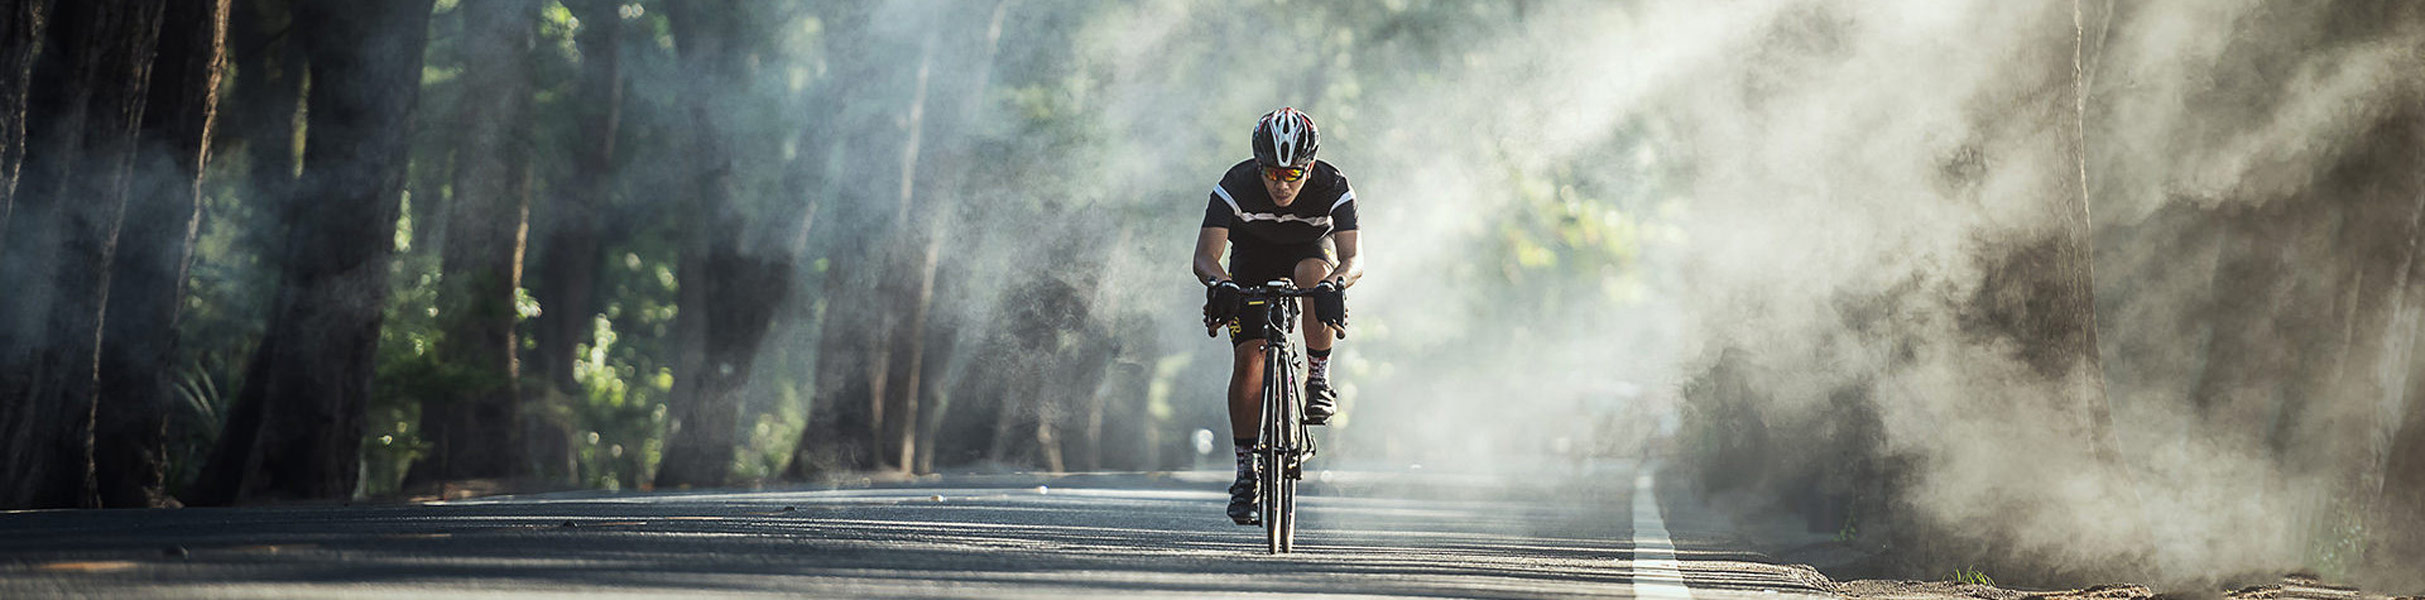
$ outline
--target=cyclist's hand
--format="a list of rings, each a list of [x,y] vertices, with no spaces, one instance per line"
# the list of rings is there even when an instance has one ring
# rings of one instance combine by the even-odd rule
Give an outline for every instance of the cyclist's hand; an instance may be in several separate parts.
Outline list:
[[[1344,290],[1338,283],[1330,281],[1324,281],[1316,286],[1310,295],[1313,300],[1315,316],[1318,321],[1332,329],[1340,339],[1344,339],[1346,335],[1347,312],[1344,301]]]
[[[1236,319],[1239,302],[1242,297],[1242,289],[1231,280],[1219,280],[1208,285],[1207,300],[1203,310],[1209,335],[1218,335],[1212,329]]]

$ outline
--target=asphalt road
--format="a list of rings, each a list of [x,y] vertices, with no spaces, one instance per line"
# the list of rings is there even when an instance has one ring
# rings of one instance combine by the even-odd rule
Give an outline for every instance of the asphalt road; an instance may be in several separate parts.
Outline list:
[[[560,494],[414,505],[0,512],[0,598],[91,597],[696,597],[733,596],[1058,598],[1267,596],[1526,598],[1631,597],[1672,600],[1829,595],[1819,574],[1741,551],[1724,528],[1678,501],[1659,502],[1655,482],[1628,465],[1551,476],[1456,476],[1407,472],[1330,473],[1328,483],[1308,482],[1296,554],[1263,555],[1260,528],[1231,525],[1221,513],[1226,473],[944,477],[850,489],[714,493]]]

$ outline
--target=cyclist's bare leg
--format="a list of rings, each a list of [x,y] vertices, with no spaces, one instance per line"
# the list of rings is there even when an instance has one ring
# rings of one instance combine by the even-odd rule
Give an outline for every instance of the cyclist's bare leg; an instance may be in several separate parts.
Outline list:
[[[1229,405],[1233,437],[1242,440],[1259,436],[1261,414],[1260,395],[1264,374],[1264,351],[1259,339],[1234,344],[1233,353],[1235,358],[1229,392]],[[1231,501],[1226,513],[1236,522],[1243,525],[1256,524],[1254,478],[1250,467],[1252,459],[1249,445],[1240,444],[1237,449],[1237,482],[1230,487]]]
[[[1260,340],[1250,340],[1234,345],[1234,361],[1228,396],[1233,437],[1242,439],[1256,437],[1260,432],[1261,404],[1260,392],[1263,385],[1264,369],[1264,351]]]
[[[1300,323],[1306,347],[1310,350],[1327,350],[1334,346],[1335,338],[1328,326],[1321,323],[1314,316],[1314,308],[1311,298],[1302,298]],[[1304,258],[1296,265],[1292,279],[1299,288],[1309,289],[1320,283],[1321,279],[1332,271],[1333,264],[1323,258]]]

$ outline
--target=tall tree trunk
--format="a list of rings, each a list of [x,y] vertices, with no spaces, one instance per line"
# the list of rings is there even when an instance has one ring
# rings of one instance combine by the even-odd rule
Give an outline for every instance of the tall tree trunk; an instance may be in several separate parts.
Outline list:
[[[11,218],[0,275],[33,288],[0,311],[0,400],[1,433],[9,434],[0,480],[21,482],[0,495],[0,506],[97,506],[98,498],[93,470],[93,427],[98,398],[98,361],[115,247],[131,186],[136,142],[144,107],[144,92],[164,5],[164,0],[119,0],[69,3],[58,13],[36,72],[27,115],[36,131],[28,131],[27,159],[32,165],[17,214]]]
[[[596,310],[595,289],[602,258],[601,215],[609,206],[623,97],[620,59],[622,32],[619,3],[609,0],[578,0],[566,4],[585,26],[578,30],[575,40],[582,59],[577,95],[578,142],[571,176],[552,197],[548,220],[553,223],[539,247],[540,266],[533,292],[542,307],[535,333],[534,374],[562,390],[577,389],[572,366],[577,361],[575,346],[590,339]]]
[[[447,227],[441,264],[440,317],[442,336],[437,351],[462,376],[461,385],[423,405],[422,426],[433,447],[416,463],[407,479],[411,484],[473,478],[495,478],[516,475],[521,463],[515,329],[530,187],[532,77],[529,50],[536,32],[539,5],[531,0],[470,0],[463,5],[465,27],[463,93],[457,122],[462,124],[453,198],[446,204]]]
[[[2368,423],[2370,438],[2381,446],[2362,480],[2376,487],[2367,497],[2373,510],[2371,531],[2379,532],[2370,559],[2381,566],[2425,563],[2425,375],[2425,335],[2420,335],[2425,311],[2425,249],[2425,173],[2412,168],[2382,170],[2382,174],[2397,178],[2385,190],[2386,200],[2395,201],[2406,195],[2417,211],[2401,250],[2401,285],[2393,302],[2398,312],[2384,341],[2384,352],[2375,370],[2380,398],[2374,398],[2379,417]],[[2376,137],[2381,145],[2398,147],[2401,151],[2386,153],[2412,164],[2425,153],[2425,125],[2411,114],[2401,126]]]
[[[247,169],[244,175],[248,192],[245,197],[269,205],[261,212],[276,219],[275,226],[262,228],[281,230],[292,216],[288,212],[297,172],[300,147],[296,136],[303,96],[306,67],[293,31],[294,0],[239,0],[230,8],[228,53],[234,63],[236,80],[229,95],[225,124],[242,140]],[[278,259],[281,246],[264,253],[267,258]]]
[[[227,126],[241,142],[247,168],[243,175],[249,198],[266,206],[258,211],[268,216],[269,225],[255,227],[265,260],[284,261],[286,224],[292,223],[298,161],[297,122],[301,115],[305,64],[300,43],[291,35],[294,10],[291,0],[239,0],[230,9],[227,51],[236,69],[225,117]],[[219,433],[195,478],[179,495],[186,504],[225,504],[233,501],[260,428],[262,410],[257,402],[231,401]],[[261,370],[267,366],[266,345],[255,346],[243,374],[232,382],[240,386],[234,398],[258,397]],[[272,266],[281,278],[284,268]]]
[[[917,384],[925,306],[917,301],[919,289],[931,289],[930,230],[927,225],[938,217],[928,210],[920,210],[917,185],[927,122],[926,113],[935,58],[936,33],[930,30],[921,50],[912,96],[905,115],[906,131],[898,165],[900,178],[885,276],[878,278],[883,318],[876,338],[870,341],[869,350],[882,366],[873,374],[884,382],[876,388],[876,433],[881,467],[904,472],[914,466],[915,434],[918,419]]]
[[[944,228],[955,208],[935,189],[960,189],[969,165],[967,136],[960,131],[977,118],[991,84],[992,68],[1009,2],[996,0],[987,14],[980,35],[943,41],[930,35],[924,45],[912,111],[910,141],[904,153],[900,214],[897,221],[906,267],[899,272],[915,276],[900,278],[899,297],[905,301],[891,304],[904,307],[894,337],[897,355],[884,432],[890,465],[904,471],[916,471],[918,439],[931,383],[925,376],[929,360],[926,342],[937,271],[942,262]],[[972,43],[976,48],[965,65],[969,79],[943,88],[947,110],[939,111],[931,127],[945,136],[936,160],[930,160],[928,191],[922,199],[914,193],[919,153],[928,126],[923,119],[936,46],[940,43]]]
[[[2381,486],[2373,502],[2373,531],[2381,532],[2372,559],[2382,565],[2417,564],[2425,559],[2425,375],[2425,336],[2418,335],[2417,311],[2425,302],[2425,280],[2425,261],[2414,260],[2414,253],[2422,251],[2412,239],[2408,293],[2404,296],[2405,364],[2400,365],[2392,381],[2385,383],[2397,397],[2385,401],[2398,412],[2384,424],[2392,428],[2376,478]]]
[[[295,29],[310,65],[309,113],[312,119],[305,151],[303,185],[308,201],[297,202],[283,261],[283,277],[268,331],[238,399],[239,410],[258,411],[258,426],[250,431],[226,431],[222,435],[253,438],[243,452],[216,453],[204,476],[216,494],[195,499],[201,503],[220,503],[275,498],[342,498],[350,495],[358,479],[361,430],[384,306],[406,156],[406,136],[413,113],[433,0],[304,0],[296,11]]]
[[[165,14],[144,117],[138,183],[119,237],[99,368],[101,386],[95,437],[111,441],[96,447],[95,466],[102,503],[114,507],[144,507],[165,505],[166,415],[171,411],[171,369],[186,273],[199,221],[201,171],[209,158],[229,0],[171,2]]]
[[[835,68],[808,111],[829,121],[818,129],[834,134],[832,140],[805,140],[817,162],[800,165],[793,188],[821,196],[813,213],[803,212],[794,228],[794,243],[805,253],[813,243],[827,249],[822,259],[829,265],[817,294],[821,304],[808,420],[783,477],[794,480],[810,480],[832,472],[873,469],[878,461],[876,421],[881,405],[882,367],[869,345],[877,338],[878,318],[867,290],[885,277],[876,250],[884,240],[869,227],[884,206],[865,182],[834,173],[883,172],[883,159],[874,152],[854,151],[898,135],[892,127],[875,124],[879,119],[853,117],[870,111],[841,85],[876,80],[883,75],[874,69],[884,53],[869,30],[870,7],[850,2],[824,6],[819,18],[827,24],[825,48]],[[823,222],[841,224],[812,240],[804,227],[811,214]]]
[[[2425,112],[2408,106],[2377,122],[2318,184],[2317,195],[2343,203],[2351,213],[2336,241],[2354,281],[2345,292],[2350,298],[2325,402],[2309,402],[2309,426],[2300,432],[2315,472],[2335,472],[2340,481],[2357,489],[2348,495],[2359,503],[2372,502],[2386,485],[2385,466],[2391,440],[2400,418],[2420,308],[2415,294],[2419,230],[2425,227],[2425,177],[2415,167],[2425,155]]]
[[[737,162],[732,130],[724,126],[725,117],[705,94],[693,94],[687,106],[691,136],[687,167],[697,204],[685,226],[677,333],[676,382],[669,401],[673,413],[664,458],[655,483],[662,487],[724,485],[734,457],[739,409],[737,394],[748,380],[759,344],[790,289],[791,263],[787,256],[748,256],[735,233],[745,230],[746,219],[734,200]],[[743,4],[732,0],[707,5],[674,4],[667,16],[683,61],[713,89],[737,89],[747,81],[747,48],[734,45],[755,39]]]
[[[872,469],[877,458],[873,423],[877,405],[870,387],[881,379],[869,376],[871,356],[864,350],[865,341],[871,338],[872,325],[860,315],[853,288],[860,269],[853,264],[836,262],[828,270],[822,295],[826,304],[820,329],[809,421],[796,445],[784,478],[797,481],[813,479],[831,472]]]
[[[50,0],[7,0],[0,7],[0,257],[5,257],[7,231],[14,204],[14,198],[25,148],[26,129],[28,124],[27,105],[32,66],[43,40]]]

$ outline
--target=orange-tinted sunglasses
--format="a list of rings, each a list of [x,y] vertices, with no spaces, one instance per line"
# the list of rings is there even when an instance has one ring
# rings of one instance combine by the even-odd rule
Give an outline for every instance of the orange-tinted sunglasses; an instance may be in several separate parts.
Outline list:
[[[1298,167],[1271,167],[1267,166],[1262,168],[1263,176],[1269,180],[1281,182],[1295,182],[1304,178],[1309,169]]]

